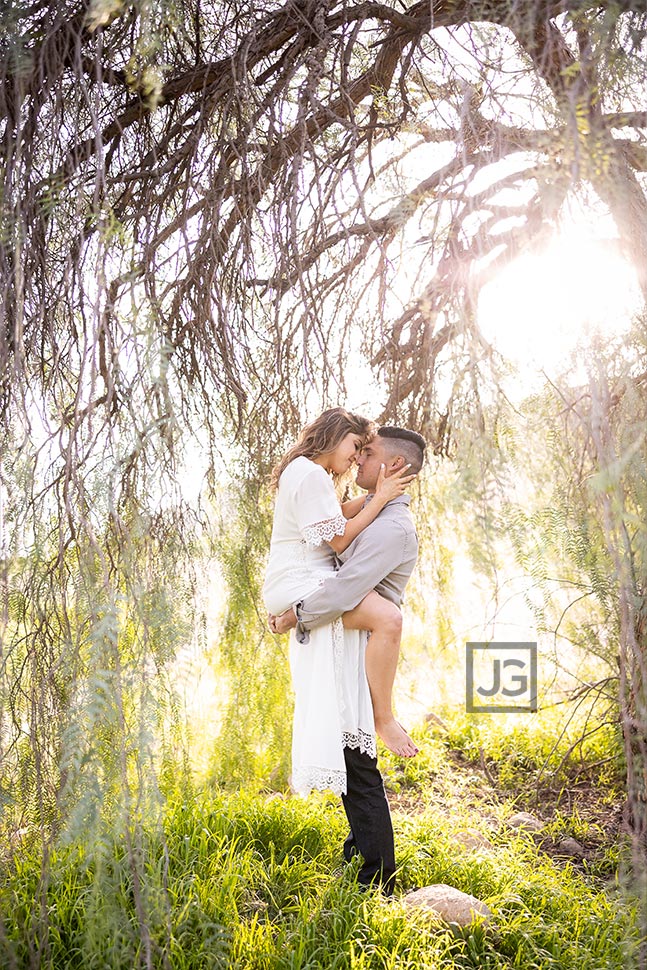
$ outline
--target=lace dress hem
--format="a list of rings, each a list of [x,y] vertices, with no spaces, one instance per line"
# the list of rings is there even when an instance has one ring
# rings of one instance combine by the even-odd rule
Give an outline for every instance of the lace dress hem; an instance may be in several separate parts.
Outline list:
[[[354,749],[359,749],[361,753],[365,753],[372,758],[377,758],[376,736],[364,731],[360,728],[357,732],[342,732],[342,746]]]
[[[313,790],[330,790],[336,795],[346,794],[346,771],[312,766],[305,766],[296,769],[293,773],[291,781],[291,787],[297,794],[306,795]]]

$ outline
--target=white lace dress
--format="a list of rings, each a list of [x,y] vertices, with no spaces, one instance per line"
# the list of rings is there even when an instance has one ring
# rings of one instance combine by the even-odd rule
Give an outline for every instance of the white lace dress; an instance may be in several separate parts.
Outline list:
[[[347,791],[343,746],[358,748],[374,757],[376,749],[373,713],[364,664],[366,634],[358,631],[345,631],[339,618],[332,623],[312,629],[308,644],[298,644],[293,629],[290,639],[290,662],[295,698],[292,752],[292,788],[302,795],[314,789],[329,789],[338,794]],[[282,473],[276,498],[272,537],[263,593],[265,604],[270,613],[280,614],[319,587],[334,570],[334,555],[327,541],[344,532],[345,523],[331,478],[321,466],[304,457],[297,457]]]

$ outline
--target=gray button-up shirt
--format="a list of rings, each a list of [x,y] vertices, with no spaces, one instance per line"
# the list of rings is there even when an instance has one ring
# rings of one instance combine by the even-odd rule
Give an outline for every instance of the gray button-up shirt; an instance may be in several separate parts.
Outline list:
[[[418,552],[417,534],[409,509],[410,496],[402,495],[390,501],[371,524],[365,528],[338,558],[340,564],[338,570],[324,581],[323,585],[295,606],[298,622],[296,630],[297,640],[303,644],[309,641],[309,629],[330,622],[357,606],[368,592],[374,589],[382,596],[399,606],[407,582],[416,563]]]

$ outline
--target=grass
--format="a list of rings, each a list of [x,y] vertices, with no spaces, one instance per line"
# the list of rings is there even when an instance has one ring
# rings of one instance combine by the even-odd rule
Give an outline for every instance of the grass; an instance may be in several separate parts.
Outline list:
[[[319,794],[305,800],[278,794],[214,791],[169,795],[162,824],[145,825],[138,856],[141,881],[139,920],[132,867],[121,838],[113,834],[94,846],[79,838],[60,845],[49,859],[47,888],[41,893],[41,860],[36,845],[16,853],[0,881],[0,967],[41,967],[51,970],[123,970],[146,965],[145,936],[150,935],[150,964],[175,970],[226,968],[245,970],[397,968],[498,968],[602,970],[629,966],[638,923],[636,907],[617,882],[618,850],[606,816],[600,820],[599,808],[613,802],[613,786],[607,773],[604,790],[591,788],[559,806],[568,778],[562,779],[550,804],[544,798],[541,814],[548,824],[539,839],[507,829],[504,819],[520,807],[530,807],[554,725],[535,722],[534,733],[484,722],[481,728],[458,717],[448,719],[446,730],[419,729],[420,757],[402,765],[385,756],[382,762],[391,792],[399,862],[398,893],[435,882],[448,883],[483,899],[494,912],[494,929],[476,926],[462,932],[405,912],[401,903],[358,891],[352,866],[336,876],[346,824],[337,799]],[[587,858],[567,861],[551,851],[565,834],[581,839]],[[490,842],[476,851],[463,845],[460,833],[476,827]],[[594,744],[571,770],[601,760]],[[510,760],[514,754],[516,786],[510,784]],[[505,785],[496,783],[500,767],[506,766]],[[596,743],[608,750],[609,737]]]

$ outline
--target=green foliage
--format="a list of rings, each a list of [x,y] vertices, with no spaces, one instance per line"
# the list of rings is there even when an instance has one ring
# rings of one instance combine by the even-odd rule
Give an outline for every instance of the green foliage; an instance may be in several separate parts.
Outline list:
[[[623,776],[622,739],[618,723],[606,721],[606,705],[598,705],[598,710],[591,713],[590,706],[580,711],[555,708],[536,714],[525,714],[504,716],[472,715],[456,716],[449,720],[448,744],[460,751],[470,760],[478,764],[485,760],[501,789],[520,794],[521,799],[539,800],[542,787],[560,791],[581,776],[590,785],[603,789],[612,797],[621,791]]]
[[[606,367],[608,454],[595,457],[587,408],[547,393],[525,402],[518,415],[480,385],[483,346],[469,345],[474,297],[468,261],[511,255],[552,227],[566,193],[585,179],[614,213],[626,250],[644,250],[627,210],[640,212],[645,198],[630,168],[643,172],[640,95],[645,81],[645,15],[623,5],[579,4],[561,19],[541,22],[535,4],[475,3],[462,44],[465,10],[447,4],[432,38],[425,5],[413,5],[405,17],[391,5],[321,6],[312,25],[298,5],[204,5],[168,0],[93,0],[89,3],[10,3],[0,26],[6,123],[0,229],[6,335],[0,379],[4,425],[17,433],[2,454],[10,550],[3,548],[0,691],[0,834],[23,847],[23,893],[5,898],[18,960],[103,966],[152,962],[247,965],[420,965],[428,960],[401,922],[366,911],[345,888],[323,888],[316,828],[296,829],[313,857],[277,853],[261,801],[239,809],[263,838],[224,831],[195,850],[195,870],[212,854],[220,869],[204,869],[197,892],[170,829],[164,839],[155,825],[163,805],[157,777],[188,772],[169,669],[177,652],[195,636],[195,586],[204,560],[168,482],[177,482],[179,440],[189,428],[204,425],[212,454],[235,428],[252,468],[221,508],[225,523],[216,545],[230,599],[216,655],[226,694],[211,776],[223,785],[286,786],[291,712],[286,645],[266,632],[258,591],[271,520],[268,499],[258,481],[264,456],[300,422],[303,397],[353,380],[354,346],[369,350],[387,420],[417,421],[441,451],[457,445],[456,481],[419,505],[429,538],[442,516],[449,520],[413,598],[423,605],[435,587],[434,636],[443,648],[457,638],[451,601],[458,595],[451,530],[462,540],[479,574],[497,594],[501,564],[509,550],[542,597],[530,599],[541,628],[582,647],[584,680],[599,657],[613,678],[621,635],[634,634],[644,663],[647,520],[644,333],[587,358]],[[483,762],[507,793],[534,783],[560,785],[570,769],[613,787],[617,782],[618,732],[586,720],[560,744],[530,728],[507,735],[484,722],[456,729],[454,741],[473,768]],[[400,790],[419,792],[444,773],[442,743],[427,744],[423,756],[397,773]],[[563,941],[535,926],[530,943],[504,955],[530,965],[575,959]],[[524,153],[524,205],[505,204],[495,166]],[[496,965],[499,957],[477,933],[446,951],[466,965]],[[639,675],[629,670],[631,712],[643,728]],[[409,306],[400,306],[398,264],[410,264]],[[455,878],[492,888],[496,880],[459,868]],[[371,152],[404,133],[405,138],[374,167]],[[500,233],[505,217],[525,214],[513,237]],[[431,153],[434,143],[456,154],[450,164]],[[249,883],[269,909],[243,900]],[[426,157],[408,154],[413,132]],[[619,591],[630,615],[622,628]],[[591,961],[606,961],[605,940]],[[437,871],[454,871],[441,853]],[[171,890],[169,871],[183,876]],[[459,185],[468,205],[456,206]]]
[[[18,836],[39,842],[44,881],[47,877],[48,848],[57,838],[74,842],[82,832],[89,848],[101,842],[115,824],[131,834],[127,862],[135,872],[138,866],[136,844],[143,817],[151,820],[159,815],[158,770],[170,756],[176,766],[181,760],[178,733],[179,718],[168,671],[178,649],[192,637],[192,570],[179,567],[185,550],[179,526],[181,510],[173,508],[153,513],[141,503],[122,501],[119,512],[98,528],[107,485],[105,474],[87,481],[88,502],[69,514],[75,537],[63,544],[49,516],[10,502],[6,515],[22,547],[6,561],[6,613],[2,632],[3,650],[0,672],[0,799],[3,805],[0,833],[9,844]],[[18,491],[20,469],[12,468],[13,479],[5,478]],[[39,511],[51,511],[46,500]]]
[[[163,829],[146,823],[140,850],[146,890],[145,908],[151,967],[281,970],[327,967],[396,970],[531,967],[547,970],[570,970],[573,966],[621,968],[635,932],[635,910],[610,887],[602,890],[572,866],[555,863],[530,838],[502,831],[487,850],[472,852],[456,841],[456,832],[470,815],[465,807],[450,816],[433,805],[411,814],[394,813],[399,860],[399,892],[440,881],[482,897],[493,910],[496,927],[492,932],[476,926],[461,933],[404,911],[398,898],[391,902],[358,891],[352,865],[337,878],[330,873],[340,864],[345,822],[338,800],[323,796],[309,798],[262,797],[249,793],[201,793],[177,786],[168,790]],[[120,970],[145,964],[123,831],[116,829],[99,852],[91,853],[81,842],[60,847],[52,854],[48,883],[41,885],[39,855],[25,848],[16,854],[0,881],[0,911],[3,915],[0,952],[6,965],[21,968],[31,966],[30,935],[33,940],[42,912],[32,904],[38,898],[48,910],[49,932],[41,947],[42,970],[101,967]],[[436,746],[429,756],[438,769],[443,768]]]
[[[269,783],[275,790],[285,787],[288,778],[292,705],[285,637],[280,640],[269,633],[260,593],[271,528],[272,506],[263,483],[248,483],[228,494],[217,544],[217,552],[228,591],[226,615],[216,654],[216,662],[226,681],[227,692],[221,715],[221,730],[213,754],[211,777],[216,783],[234,788],[253,782],[261,787]]]

